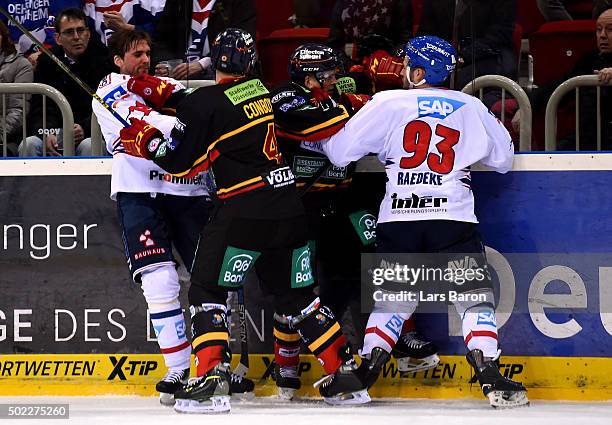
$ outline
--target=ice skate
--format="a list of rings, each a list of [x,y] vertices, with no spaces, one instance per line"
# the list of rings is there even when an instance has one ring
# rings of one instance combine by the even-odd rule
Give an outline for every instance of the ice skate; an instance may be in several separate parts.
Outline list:
[[[316,382],[313,386],[318,389],[325,402],[332,405],[353,405],[369,403],[371,400],[365,384],[361,380],[357,371],[358,367],[354,360],[351,358],[343,363],[334,374],[329,375]]]
[[[418,372],[436,367],[439,363],[440,359],[437,353],[438,349],[432,342],[424,340],[416,331],[410,331],[400,337],[392,352],[393,357],[397,359],[398,370],[401,372]]]
[[[158,391],[160,395],[160,404],[167,406],[173,406],[175,402],[174,395],[177,391],[184,387],[185,384],[187,384],[189,376],[189,368],[185,369],[179,368],[170,368],[166,374],[156,385],[156,391]]]
[[[203,376],[189,380],[187,386],[180,390],[175,395],[175,401],[174,410],[180,413],[198,413],[202,414],[221,413],[226,413],[230,411],[231,379],[229,363],[220,363]]]
[[[275,363],[273,374],[273,378],[278,388],[278,397],[282,400],[286,400],[288,401],[293,399],[297,390],[301,388],[301,382],[297,374],[297,366],[286,367],[282,367]]]
[[[473,368],[485,396],[489,398],[491,406],[495,408],[510,408],[530,405],[527,396],[527,391],[521,382],[516,382],[502,376],[499,371],[497,364],[492,360],[485,360],[482,351],[478,349],[474,349],[466,355],[467,361]]]
[[[380,347],[375,347],[370,354],[362,359],[362,362],[358,369],[358,373],[362,381],[369,390],[376,381],[382,369],[389,359],[390,358],[390,354]]]
[[[254,383],[252,380],[235,373],[230,373],[230,391],[233,399],[244,400],[250,400],[254,398]]]

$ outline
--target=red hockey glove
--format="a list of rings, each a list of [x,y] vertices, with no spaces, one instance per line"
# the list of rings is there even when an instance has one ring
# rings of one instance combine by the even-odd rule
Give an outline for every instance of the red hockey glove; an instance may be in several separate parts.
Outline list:
[[[120,132],[121,141],[126,153],[130,155],[147,159],[150,159],[152,153],[156,150],[157,146],[149,145],[149,142],[155,139],[163,139],[163,135],[158,129],[144,121],[134,118],[130,119],[131,126],[123,128]],[[157,145],[161,144],[161,140],[158,140]]]
[[[368,95],[360,95],[347,93],[343,93],[340,98],[340,102],[347,110],[350,116],[352,116],[358,112],[372,97]]]
[[[378,50],[370,56],[366,67],[365,72],[369,79],[374,82],[377,86],[380,85],[388,87],[402,87],[403,83],[401,73],[404,66],[402,59],[393,56],[382,50]]]
[[[128,90],[140,96],[156,108],[161,108],[173,92],[175,85],[164,80],[147,74],[143,74],[130,78],[127,85]]]

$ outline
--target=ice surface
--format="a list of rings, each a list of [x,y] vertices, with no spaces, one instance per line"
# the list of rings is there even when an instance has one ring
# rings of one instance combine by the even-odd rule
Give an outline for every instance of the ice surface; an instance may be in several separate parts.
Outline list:
[[[612,402],[585,402],[533,401],[530,407],[517,409],[493,410],[485,400],[378,399],[366,406],[330,407],[318,400],[307,400],[295,402],[284,402],[268,397],[255,399],[251,401],[232,401],[232,410],[230,414],[207,415],[189,415],[175,413],[172,409],[161,406],[155,397],[131,397],[105,396],[101,397],[0,397],[0,403],[65,403],[69,404],[70,420],[12,420],[0,419],[0,424],[57,424],[64,423],[90,425],[122,425],[126,424],[167,425],[200,424],[229,425],[345,425],[436,425],[440,424],[493,425],[560,425],[564,424],[581,425],[612,425]]]

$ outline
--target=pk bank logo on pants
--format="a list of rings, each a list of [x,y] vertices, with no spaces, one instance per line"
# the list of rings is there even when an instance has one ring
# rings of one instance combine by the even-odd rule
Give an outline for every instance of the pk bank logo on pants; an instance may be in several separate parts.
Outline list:
[[[246,276],[261,253],[256,251],[252,251],[228,246],[224,256],[221,269],[218,280],[218,285],[228,287],[240,287]]]
[[[310,252],[307,244],[302,247],[294,250],[292,256],[291,287],[294,288],[306,287],[314,283],[313,275],[311,265]]]

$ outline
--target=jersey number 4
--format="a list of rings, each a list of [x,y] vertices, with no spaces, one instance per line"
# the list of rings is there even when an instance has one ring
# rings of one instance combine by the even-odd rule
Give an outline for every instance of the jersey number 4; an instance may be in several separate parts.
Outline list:
[[[279,165],[282,161],[282,156],[278,149],[278,144],[277,140],[275,136],[274,124],[268,124],[268,127],[263,148],[263,152],[266,157],[270,160],[275,160]]]
[[[429,124],[423,121],[416,120],[409,123],[404,130],[403,147],[406,152],[413,154],[411,157],[402,157],[400,161],[400,167],[404,169],[410,169],[418,167],[426,160],[429,168],[433,171],[440,174],[447,174],[451,172],[453,168],[455,157],[453,146],[459,142],[461,132],[445,126],[441,124],[436,125],[435,132],[436,135],[442,137],[442,140],[435,145],[440,155],[428,151],[432,137],[432,130]]]

